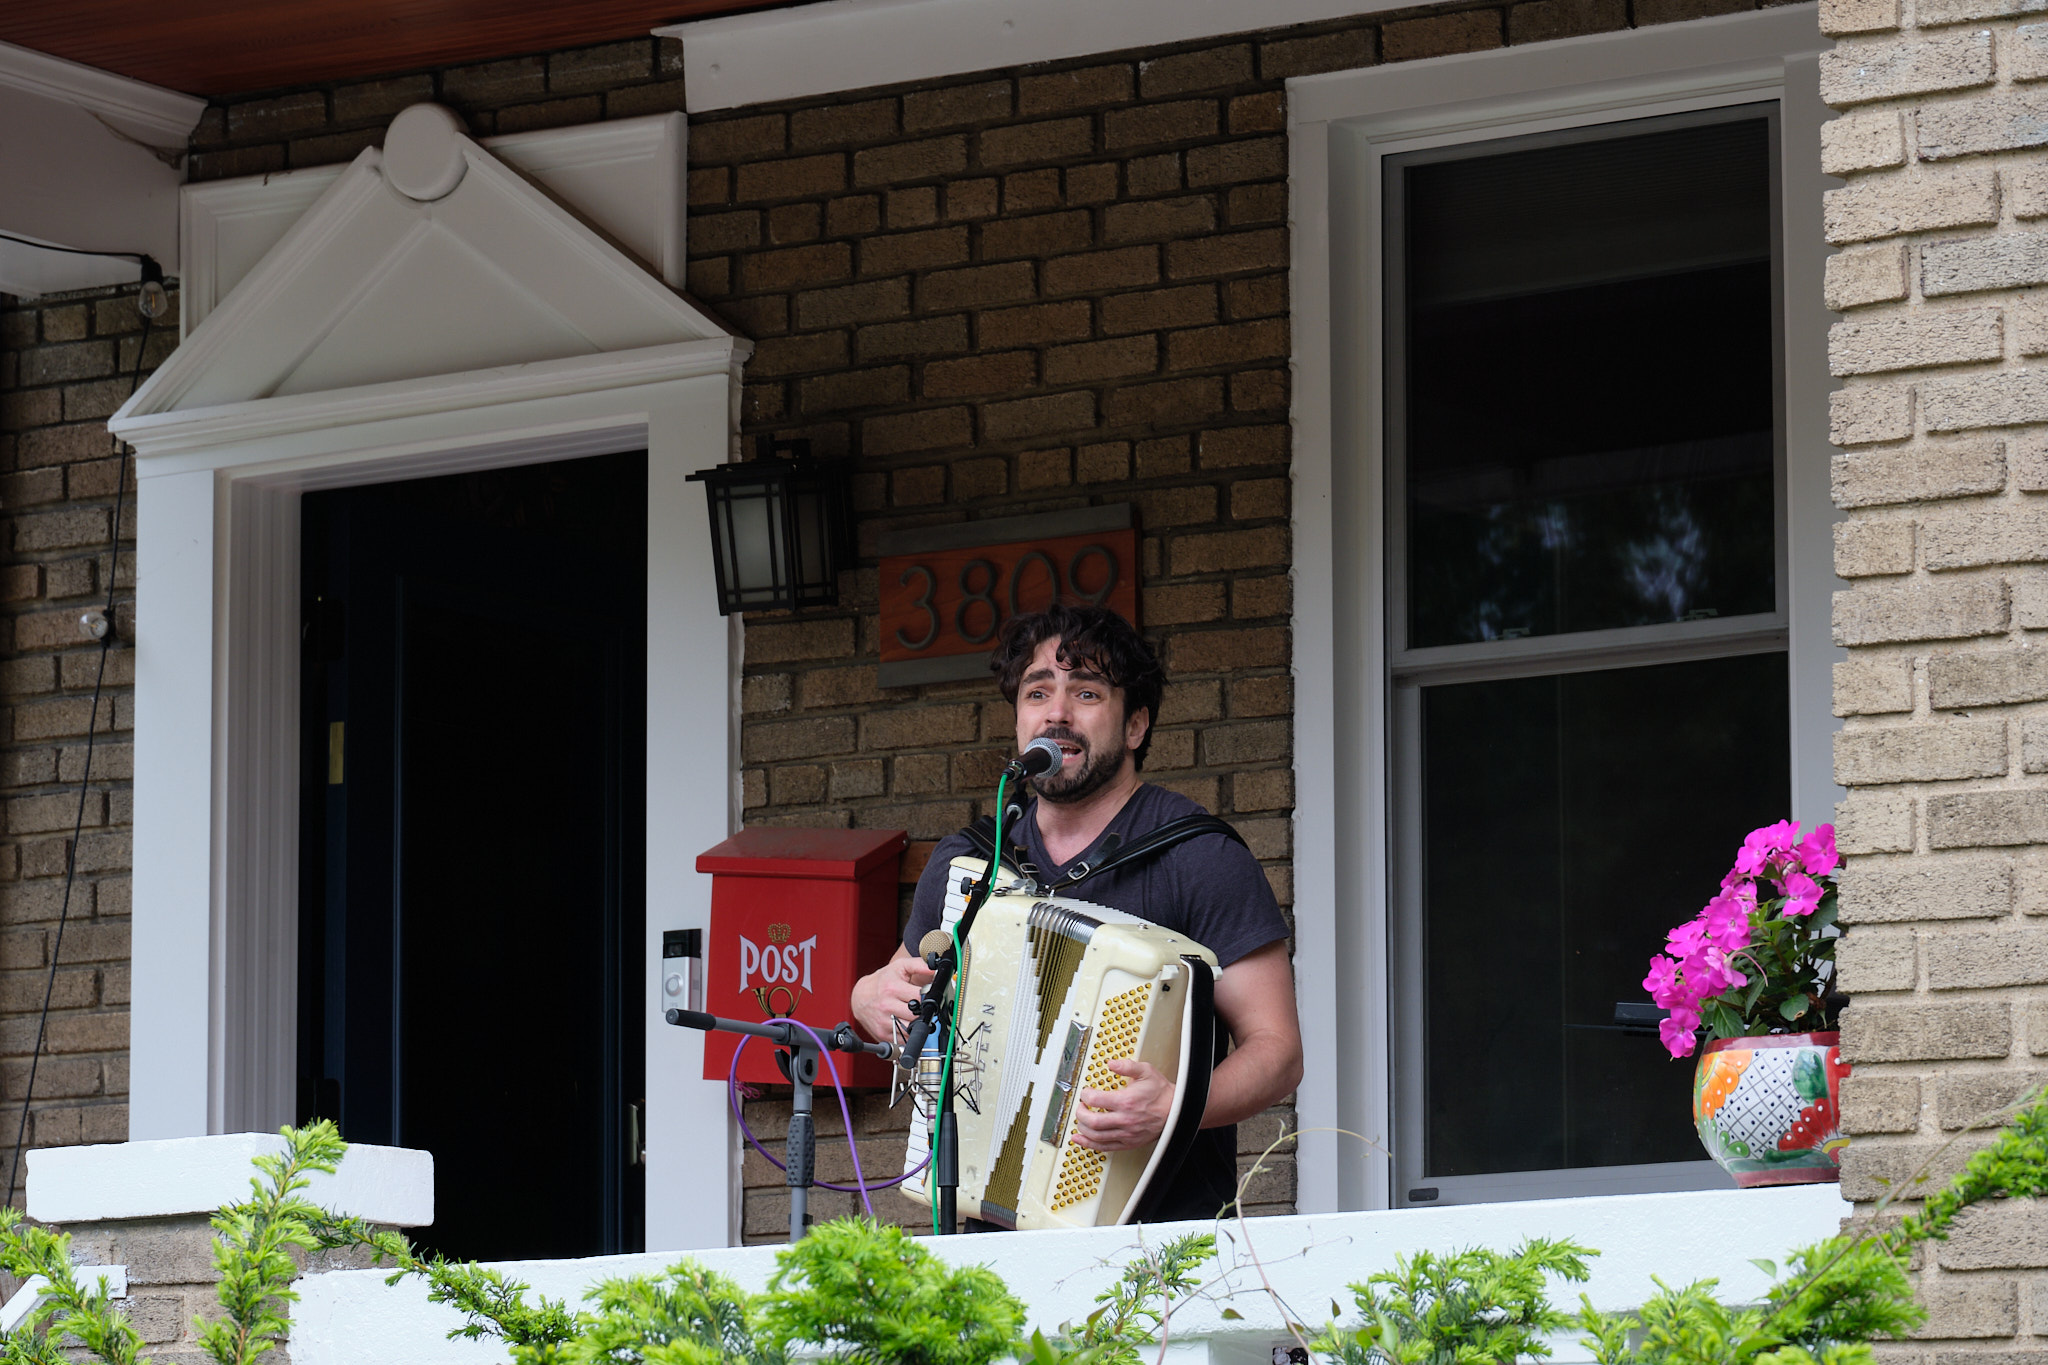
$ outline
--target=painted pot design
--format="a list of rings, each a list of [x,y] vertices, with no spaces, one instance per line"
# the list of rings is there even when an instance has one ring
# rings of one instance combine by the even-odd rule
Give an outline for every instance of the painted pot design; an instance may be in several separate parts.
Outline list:
[[[1742,1187],[1838,1181],[1840,1153],[1848,1145],[1839,1125],[1839,1086],[1852,1068],[1840,1059],[1837,1032],[1718,1039],[1705,1046],[1694,1075],[1693,1110],[1696,1130],[1709,1155]]]

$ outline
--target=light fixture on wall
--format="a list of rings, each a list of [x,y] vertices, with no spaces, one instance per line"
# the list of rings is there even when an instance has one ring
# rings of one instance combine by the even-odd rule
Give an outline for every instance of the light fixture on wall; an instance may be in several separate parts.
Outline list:
[[[720,613],[837,605],[839,572],[849,559],[844,475],[841,462],[812,459],[807,439],[777,440],[765,434],[756,439],[756,458],[699,471],[688,478],[706,484]]]

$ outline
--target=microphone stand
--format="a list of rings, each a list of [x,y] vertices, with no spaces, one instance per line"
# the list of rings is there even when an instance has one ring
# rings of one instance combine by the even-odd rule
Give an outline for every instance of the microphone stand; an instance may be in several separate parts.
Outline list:
[[[951,1024],[944,1010],[945,997],[954,980],[958,965],[953,943],[925,959],[935,973],[918,1004],[917,1013],[896,1064],[908,1072],[920,1065],[925,1041],[936,1028],[939,1035],[941,1058],[948,1057],[956,1040],[951,1035]],[[957,1193],[959,1169],[959,1142],[954,1089],[941,1066],[941,1090],[934,1125],[934,1146],[930,1179],[936,1182],[938,1236],[957,1234]],[[964,946],[980,909],[992,891],[996,866],[1002,855],[1000,843],[993,853],[988,876],[971,892],[953,941]],[[1031,773],[1023,756],[1008,763],[1003,775],[1006,782],[1020,780]]]
[[[804,1238],[809,1221],[808,1196],[815,1172],[815,1130],[813,1110],[813,1091],[821,1052],[811,1033],[791,1021],[778,1019],[757,1023],[717,1017],[700,1011],[670,1008],[664,1016],[669,1024],[709,1031],[725,1031],[766,1039],[778,1045],[777,1062],[793,1084],[792,1111],[785,1144],[786,1184],[790,1191],[789,1234],[791,1243]],[[817,1031],[827,1049],[889,1057],[895,1049],[888,1043],[870,1043],[859,1037],[847,1022],[828,1033]]]

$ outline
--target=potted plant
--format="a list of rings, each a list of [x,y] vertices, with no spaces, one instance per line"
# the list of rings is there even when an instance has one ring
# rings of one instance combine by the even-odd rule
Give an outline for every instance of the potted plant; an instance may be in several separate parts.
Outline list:
[[[1802,839],[1798,822],[1783,821],[1751,832],[1717,893],[1694,919],[1670,931],[1665,951],[1653,956],[1644,986],[1667,1013],[1659,1034],[1674,1058],[1688,1057],[1704,1042],[1694,1081],[1693,1115],[1702,1144],[1740,1187],[1838,1180],[1840,1155],[1847,1142],[1839,1127],[1839,1085],[1850,1069],[1839,1057],[1837,1018],[1843,999],[1833,992],[1837,853],[1832,825],[1821,824]]]

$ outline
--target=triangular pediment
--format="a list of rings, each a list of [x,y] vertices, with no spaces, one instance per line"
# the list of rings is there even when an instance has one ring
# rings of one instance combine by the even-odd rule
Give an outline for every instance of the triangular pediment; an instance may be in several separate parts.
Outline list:
[[[533,184],[458,131],[429,129],[450,190],[420,181],[418,144],[400,145],[396,124],[386,152],[366,149],[130,400],[120,418],[252,402],[730,337],[729,332]]]

